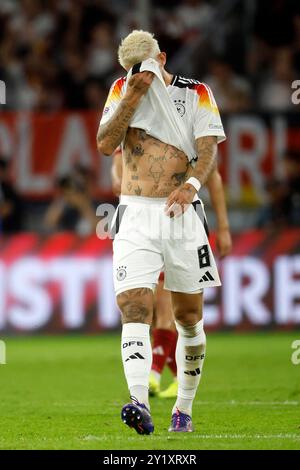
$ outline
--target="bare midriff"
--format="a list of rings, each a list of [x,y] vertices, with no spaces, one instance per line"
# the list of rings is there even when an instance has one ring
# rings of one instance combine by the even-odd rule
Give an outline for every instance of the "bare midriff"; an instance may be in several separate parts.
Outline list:
[[[172,191],[180,186],[186,179],[187,172],[190,166],[185,153],[170,145],[162,142],[148,135],[143,130],[135,128],[129,128],[126,135],[123,150],[123,167],[122,186],[121,193],[124,195],[129,195],[158,198],[168,197]]]

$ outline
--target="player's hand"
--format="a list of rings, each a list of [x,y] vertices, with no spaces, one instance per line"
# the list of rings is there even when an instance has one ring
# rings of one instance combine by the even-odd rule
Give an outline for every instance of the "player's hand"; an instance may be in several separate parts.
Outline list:
[[[165,213],[172,218],[173,217],[178,217],[184,213],[192,202],[197,191],[191,184],[185,183],[179,188],[173,191],[169,196],[166,204]]]
[[[216,238],[216,242],[218,251],[221,258],[225,257],[230,254],[230,253],[232,249],[232,240],[229,228],[219,228],[221,229],[217,229]]]
[[[128,84],[125,96],[130,97],[141,97],[146,94],[146,93],[151,85],[154,78],[154,74],[151,72],[145,71],[143,72],[137,73],[132,76],[131,77],[128,83]]]

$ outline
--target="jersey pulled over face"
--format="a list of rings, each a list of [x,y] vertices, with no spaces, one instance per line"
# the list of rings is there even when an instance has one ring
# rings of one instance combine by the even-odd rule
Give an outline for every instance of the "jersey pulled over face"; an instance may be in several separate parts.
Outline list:
[[[186,156],[183,152],[171,145],[162,142],[150,136],[143,130],[129,127],[123,143],[123,166],[122,187],[121,191],[123,195],[135,195],[149,197],[166,197],[186,180],[186,175],[190,165]],[[174,76],[171,83],[167,88],[169,95],[184,123],[191,142],[195,143],[198,138],[209,136],[216,136],[219,143],[226,139],[216,102],[210,89],[207,85],[196,80],[188,79],[178,76]],[[112,117],[125,93],[126,76],[115,81],[110,90],[104,109],[100,124],[104,124]]]

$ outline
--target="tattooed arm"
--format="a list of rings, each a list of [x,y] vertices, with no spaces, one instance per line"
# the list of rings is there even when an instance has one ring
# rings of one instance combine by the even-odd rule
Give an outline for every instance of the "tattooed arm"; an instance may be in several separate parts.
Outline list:
[[[187,180],[190,177],[194,177],[198,179],[203,187],[204,183],[205,184],[215,164],[217,153],[217,138],[213,136],[208,136],[196,139],[196,145],[198,157],[195,167],[190,169],[187,176]]]
[[[105,155],[111,155],[114,151],[121,143],[125,136],[131,119],[139,103],[142,96],[146,93],[152,82],[154,75],[150,72],[142,72],[134,75],[130,78],[126,92],[117,109],[111,118],[108,122],[100,126],[97,135],[97,149]]]
[[[217,153],[217,138],[213,136],[205,136],[197,139],[196,144],[198,156],[198,159],[194,168],[190,167],[186,175],[185,181],[187,181],[189,177],[194,177],[198,179],[202,185],[204,185],[214,166]],[[175,211],[170,211],[170,209],[173,204],[177,204],[181,208],[179,212],[185,211],[193,199],[197,191],[191,184],[185,182],[177,189],[170,194],[167,203],[167,214],[169,215]]]
[[[99,151],[105,155],[110,156],[119,145],[120,145],[124,138],[130,121],[134,113],[139,101],[136,97],[130,98],[124,97],[120,103],[117,109],[114,114],[108,122],[100,126],[97,135],[97,147]]]

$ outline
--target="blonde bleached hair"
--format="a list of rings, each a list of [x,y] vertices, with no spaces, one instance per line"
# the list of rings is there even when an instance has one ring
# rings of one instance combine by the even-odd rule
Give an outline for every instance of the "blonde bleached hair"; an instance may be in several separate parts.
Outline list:
[[[129,70],[132,66],[145,60],[149,58],[156,58],[160,51],[159,44],[152,33],[141,30],[133,30],[127,37],[123,39],[119,47],[118,52],[118,60],[121,65],[125,70]]]

